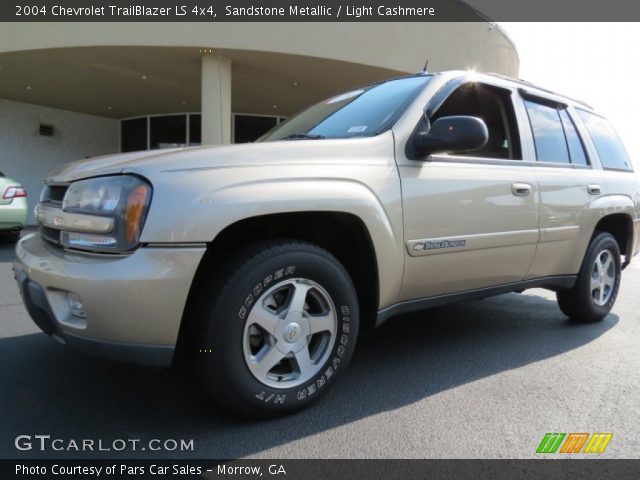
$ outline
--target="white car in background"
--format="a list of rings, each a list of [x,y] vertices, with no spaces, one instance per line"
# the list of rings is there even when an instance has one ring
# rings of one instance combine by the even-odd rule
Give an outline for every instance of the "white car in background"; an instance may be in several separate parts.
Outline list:
[[[26,226],[28,207],[26,190],[19,182],[7,177],[0,171],[0,239],[8,235],[11,240],[17,240],[20,235],[20,231]]]

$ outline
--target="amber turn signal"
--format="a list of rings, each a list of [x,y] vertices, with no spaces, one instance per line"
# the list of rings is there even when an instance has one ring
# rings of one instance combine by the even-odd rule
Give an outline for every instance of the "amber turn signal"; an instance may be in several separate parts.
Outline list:
[[[135,187],[128,196],[125,209],[124,228],[125,226],[125,239],[127,243],[132,243],[137,240],[138,235],[141,222],[144,212],[150,190],[148,186],[143,184],[140,184]]]

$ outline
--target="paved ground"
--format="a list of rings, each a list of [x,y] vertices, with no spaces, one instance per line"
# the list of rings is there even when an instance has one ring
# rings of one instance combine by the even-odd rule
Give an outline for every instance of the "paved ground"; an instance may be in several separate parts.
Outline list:
[[[0,246],[0,457],[43,457],[49,454],[16,452],[12,444],[18,434],[49,434],[67,439],[96,438],[182,438],[195,440],[195,452],[172,455],[204,458],[255,457],[278,458],[405,458],[460,457],[482,458],[531,457],[545,432],[614,432],[614,436],[605,454],[609,457],[638,457],[640,438],[640,266],[625,270],[622,290],[614,313],[596,325],[572,325],[561,315],[551,294],[538,290],[442,308],[387,323],[360,344],[349,371],[322,402],[303,413],[280,420],[255,423],[239,421],[211,403],[203,392],[180,371],[151,371],[100,362],[64,348],[37,330],[22,307],[10,270],[11,246]],[[152,457],[150,452],[138,452],[142,458]],[[64,455],[79,458],[71,452]]]

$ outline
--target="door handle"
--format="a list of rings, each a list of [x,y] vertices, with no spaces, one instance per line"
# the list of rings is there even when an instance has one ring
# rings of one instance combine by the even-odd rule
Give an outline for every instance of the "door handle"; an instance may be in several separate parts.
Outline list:
[[[600,195],[601,193],[601,186],[596,184],[589,184],[587,187],[588,193],[591,195]]]
[[[532,188],[530,184],[524,183],[515,183],[513,184],[512,185],[512,194],[516,196],[527,196],[531,194]]]

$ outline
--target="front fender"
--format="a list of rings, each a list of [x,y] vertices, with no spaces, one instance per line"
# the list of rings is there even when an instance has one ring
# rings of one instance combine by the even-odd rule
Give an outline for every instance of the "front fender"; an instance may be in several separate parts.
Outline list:
[[[272,179],[250,178],[259,176],[257,171],[243,171],[244,182],[230,184],[222,181],[219,188],[205,189],[183,205],[184,211],[176,210],[174,197],[165,191],[154,197],[142,238],[145,243],[161,243],[210,242],[225,228],[239,221],[254,217],[283,213],[324,211],[347,213],[357,216],[367,228],[375,250],[380,286],[379,299],[381,308],[396,302],[399,291],[404,267],[404,258],[402,246],[402,218],[399,181],[396,175],[390,175],[391,168],[372,167],[368,174],[377,191],[360,182],[349,179],[328,177]],[[183,177],[178,182],[173,181],[171,187],[177,196],[194,190],[193,182],[190,189],[188,177]],[[203,180],[193,178],[196,183]]]

